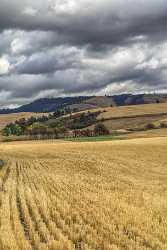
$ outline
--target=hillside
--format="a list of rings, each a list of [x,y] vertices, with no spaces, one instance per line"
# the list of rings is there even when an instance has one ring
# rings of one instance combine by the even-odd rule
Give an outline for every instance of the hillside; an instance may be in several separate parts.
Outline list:
[[[82,96],[84,97],[76,97],[52,98],[45,98],[37,100],[34,101],[34,102],[18,107],[20,108],[12,109],[1,109],[0,112],[1,114],[10,113],[30,112],[37,112],[41,113],[46,112],[53,112],[58,109],[62,109],[76,103],[80,103],[84,101],[90,97]]]
[[[97,108],[89,110],[77,112],[72,113],[67,110],[63,111],[59,111],[52,113],[44,115],[40,114],[32,119],[26,116],[26,120],[19,120],[19,116],[10,114],[11,115],[1,115],[2,126],[6,125],[7,121],[9,123],[13,121],[14,122],[16,118],[17,120],[14,124],[9,124],[5,127],[3,131],[3,135],[8,136],[14,135],[15,136],[26,136],[30,139],[47,138],[56,138],[75,137],[86,136],[90,137],[102,135],[106,134],[116,135],[139,131],[148,131],[154,129],[163,129],[167,128],[167,103],[157,103],[153,104],[134,105],[115,107],[109,107]],[[95,130],[99,124],[104,125],[102,130]],[[23,117],[25,115],[21,114],[19,115]]]
[[[115,118],[127,117],[138,116],[146,115],[146,116],[150,114],[150,115],[163,114],[167,114],[167,103],[155,103],[157,104],[132,105],[120,107],[109,107],[104,109],[104,110],[102,109],[104,112],[99,115],[98,119],[102,119],[102,118],[106,119]]]
[[[112,130],[118,130],[137,129],[141,129],[148,125],[146,124],[152,123],[158,126],[162,123],[163,123],[167,124],[167,103],[156,103],[154,104],[134,105],[130,106],[116,107],[110,107],[103,109],[97,109],[102,112],[97,116],[97,121],[104,123],[104,124],[112,133]]]
[[[153,104],[131,105],[127,106],[111,107],[93,109],[89,111],[93,113],[97,111],[101,113],[97,116],[97,120],[96,123],[91,126],[87,127],[90,129],[93,129],[95,125],[99,122],[104,124],[110,131],[111,133],[114,131],[120,131],[124,132],[132,130],[145,130],[145,126],[146,126],[151,123],[151,124],[155,125],[156,128],[160,127],[162,123],[166,128],[167,126],[167,103],[155,103]]]
[[[94,97],[89,99],[85,101],[84,102],[88,104],[93,105],[97,107],[103,107],[116,106],[116,104],[113,100],[113,97],[103,96],[96,96],[98,97]]]
[[[126,94],[122,94],[124,95],[106,96],[91,96],[69,97],[49,98],[45,98],[33,101],[34,102],[19,107],[14,109],[0,109],[0,114],[16,113],[23,112],[41,112],[39,113],[48,112],[53,112],[58,109],[69,108],[73,111],[81,111],[90,109],[101,108],[112,106],[112,107],[117,106],[137,105],[141,104],[162,103],[167,102],[167,94],[147,94],[149,95],[143,94],[138,95]]]
[[[8,124],[16,121],[17,120],[22,119],[20,118],[25,118],[25,119],[29,118],[33,116],[35,117],[39,117],[43,115],[43,113],[36,113],[26,112],[22,112],[20,113],[4,114],[0,114],[0,131]]]
[[[132,105],[147,104],[156,103],[160,103],[167,102],[167,94],[140,94],[138,95],[127,94],[123,95],[117,95],[112,97],[117,106]]]

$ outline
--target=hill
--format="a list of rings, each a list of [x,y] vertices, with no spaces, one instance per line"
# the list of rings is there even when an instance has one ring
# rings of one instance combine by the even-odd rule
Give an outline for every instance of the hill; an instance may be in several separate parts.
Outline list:
[[[158,127],[162,123],[167,126],[167,102],[162,103],[144,104],[136,105],[120,106],[106,107],[93,109],[89,110],[90,114],[91,113],[99,112],[99,114],[97,115],[95,124],[94,124],[88,128],[92,129],[95,125],[96,123],[100,122],[104,124],[111,132],[114,130],[128,130],[132,129],[137,130],[144,129],[144,128],[147,124],[152,123],[156,126]],[[80,113],[84,113],[88,111],[82,111],[83,112],[76,113],[76,115]]]
[[[128,94],[125,94],[121,95],[117,95],[112,97],[114,102],[117,106],[132,105],[147,104],[156,103],[160,103],[167,102],[167,94],[142,94],[136,95]]]
[[[0,117],[0,132],[7,124],[15,122],[15,121],[23,118],[27,119],[33,116],[34,117],[39,117],[43,115],[43,113],[36,113],[26,112],[23,112],[19,113],[5,114],[1,114]]]
[[[14,113],[27,112],[37,112],[41,113],[46,112],[53,112],[58,109],[62,109],[76,103],[78,103],[78,104],[84,101],[90,97],[82,96],[80,97],[70,97],[48,98],[44,98],[36,100],[31,103],[24,105],[14,109],[1,109],[0,112],[2,114]]]
[[[167,103],[153,103],[155,104],[134,105],[114,107],[109,107],[97,108],[89,110],[77,112],[72,113],[67,110],[57,111],[49,114],[41,115],[39,113],[39,117],[33,117],[19,120],[18,117],[16,122],[12,124],[8,124],[3,130],[3,135],[8,136],[17,136],[26,136],[27,139],[38,139],[76,137],[92,137],[102,135],[120,135],[140,131],[148,131],[154,129],[163,129],[167,128]],[[10,121],[10,116],[12,117],[12,114],[5,116],[9,117],[8,121]],[[162,135],[164,132],[162,130]],[[2,120],[4,119],[2,116]],[[96,127],[101,126],[98,128]]]
[[[101,113],[97,116],[97,121],[102,122],[110,131],[111,132],[117,130],[124,130],[128,131],[135,130],[143,130],[148,126],[146,125],[151,124],[158,128],[162,124],[164,124],[164,126],[167,126],[167,103],[156,103],[152,104],[132,105],[126,106],[114,107],[110,107],[103,109],[99,109],[97,110]],[[93,129],[94,125],[93,125],[89,128]]]
[[[69,97],[49,98],[45,98],[33,101],[34,102],[19,107],[14,109],[0,109],[0,114],[16,113],[23,112],[37,112],[41,113],[46,112],[53,112],[58,109],[68,108],[72,111],[79,111],[98,108],[102,108],[112,106],[119,106],[136,105],[143,104],[158,103],[162,103],[167,102],[167,94],[147,94],[149,95],[143,94],[138,95],[126,94],[122,94],[124,95],[106,96],[89,96]]]

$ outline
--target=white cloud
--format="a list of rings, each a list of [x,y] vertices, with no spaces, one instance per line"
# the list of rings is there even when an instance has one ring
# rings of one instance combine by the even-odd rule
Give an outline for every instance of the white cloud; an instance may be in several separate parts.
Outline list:
[[[29,16],[35,16],[38,12],[38,10],[30,6],[28,7],[27,7],[23,10],[23,14],[25,14]]]
[[[80,1],[78,0],[79,1],[73,0],[53,0],[51,1],[50,2],[50,9],[56,13],[54,14],[74,14],[79,10],[80,4],[79,6]]]
[[[3,75],[8,73],[9,71],[10,65],[8,61],[5,57],[1,57],[3,58],[0,58],[0,75]]]

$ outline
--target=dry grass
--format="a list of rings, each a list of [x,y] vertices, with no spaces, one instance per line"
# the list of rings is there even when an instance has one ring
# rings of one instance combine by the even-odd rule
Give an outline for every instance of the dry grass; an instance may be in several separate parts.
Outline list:
[[[98,116],[98,119],[102,119],[102,118],[106,119],[122,117],[136,116],[152,114],[156,114],[167,113],[167,103],[161,103],[159,104],[150,104],[138,105],[126,106],[109,108],[105,108],[106,112],[102,113]]]
[[[114,130],[120,130],[135,129],[144,128],[147,124],[152,123],[157,127],[159,126],[161,122],[166,122],[167,120],[167,103],[161,103],[157,104],[153,104],[135,105],[127,106],[115,107],[101,108],[89,110],[89,112],[94,112],[101,111],[101,114],[96,119],[102,122],[103,122],[106,127],[112,132]],[[94,128],[94,124],[88,128],[92,129]],[[80,113],[84,112],[82,111],[83,112],[78,112]]]
[[[167,120],[167,103],[162,103],[158,104],[149,104],[141,105],[129,106],[117,107],[109,108],[105,108],[105,112],[103,112],[98,116],[97,120],[102,120],[104,124],[111,132],[114,130],[118,130],[137,129],[141,129],[148,125],[146,124],[152,123],[156,126],[154,127],[159,127],[162,122],[166,122]],[[93,128],[94,126],[90,127]]]
[[[128,129],[132,129],[143,128],[148,125],[147,124],[151,123],[155,125],[157,127],[159,127],[161,123],[162,122],[166,120],[167,115],[159,115],[155,116],[151,116],[139,117],[134,117],[115,119],[108,120],[103,122],[106,127],[111,131],[113,130]]]
[[[0,157],[6,160],[8,164],[0,170],[0,250],[73,250],[77,249],[92,250],[131,249],[167,249],[167,170],[166,166],[167,144],[166,138],[158,138],[154,139],[142,139],[110,142],[82,143],[32,142],[0,144]]]
[[[167,139],[167,128],[163,128],[158,129],[155,129],[142,131],[138,131],[130,133],[125,133],[125,132],[121,134],[118,137],[117,135],[117,139],[121,138],[122,139],[129,139],[144,138],[149,138],[162,137],[166,137]]]

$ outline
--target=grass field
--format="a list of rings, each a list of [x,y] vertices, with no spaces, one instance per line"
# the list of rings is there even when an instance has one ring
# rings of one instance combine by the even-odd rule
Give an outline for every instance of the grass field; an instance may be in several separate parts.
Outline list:
[[[82,249],[86,250],[137,249],[167,249],[167,169],[166,165],[167,143],[167,138],[153,138],[151,139],[141,139],[107,142],[65,142],[61,141],[17,142],[0,144],[0,156],[6,163],[0,171],[0,250],[69,250]]]
[[[115,136],[111,135],[107,135],[105,136],[100,136],[86,137],[82,137],[68,138],[64,139],[67,141],[82,142],[89,142],[104,141],[108,141],[115,140],[118,138]],[[120,136],[119,139],[120,141]]]
[[[153,104],[135,105],[127,106],[115,107],[111,107],[103,109],[100,110],[105,110],[106,112],[101,113],[98,117],[99,120],[103,118],[105,119],[116,118],[126,117],[137,116],[147,115],[151,114],[155,115],[156,114],[160,114],[164,113],[167,114],[167,103],[161,103],[157,104]]]
[[[154,104],[136,105],[128,106],[114,107],[110,107],[103,109],[97,109],[101,111],[101,113],[97,118],[97,120],[103,123],[110,131],[111,132],[114,130],[119,130],[138,129],[142,129],[146,126],[151,123],[158,127],[163,121],[163,123],[167,123],[167,103],[160,103],[158,104]],[[94,124],[89,128],[94,128]]]

